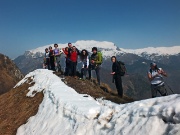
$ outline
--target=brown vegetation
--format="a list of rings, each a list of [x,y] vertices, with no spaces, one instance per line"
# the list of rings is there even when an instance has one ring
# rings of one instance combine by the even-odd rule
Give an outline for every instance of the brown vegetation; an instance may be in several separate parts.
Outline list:
[[[115,92],[112,90],[111,89],[107,84],[101,83],[101,86],[98,86],[96,81],[94,79],[90,80],[84,80],[76,79],[72,77],[64,77],[66,78],[61,80],[63,81],[69,86],[76,90],[78,93],[83,94],[87,94],[95,98],[95,99],[98,98],[102,98],[106,100],[110,100],[111,101],[119,104],[120,103],[128,103],[133,101],[134,100],[130,98],[125,95],[123,95],[123,98],[119,97],[117,94],[117,92]],[[61,75],[56,74],[59,76]]]
[[[27,92],[29,91],[28,88],[34,84],[31,84],[31,85],[27,82],[22,85],[16,88],[14,88],[8,92],[4,94],[0,95],[0,135],[15,135],[17,130],[21,125],[26,123],[29,118],[37,113],[39,105],[42,102],[43,98],[43,93],[37,93],[34,98],[30,97],[26,97]]]

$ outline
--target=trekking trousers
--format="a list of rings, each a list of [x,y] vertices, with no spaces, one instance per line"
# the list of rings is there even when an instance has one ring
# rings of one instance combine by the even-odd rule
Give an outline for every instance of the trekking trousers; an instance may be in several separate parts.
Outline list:
[[[71,65],[70,68],[71,72],[71,76],[76,76],[76,72],[77,62],[72,62],[71,60],[70,65]]]
[[[50,64],[51,70],[55,71],[55,65],[54,60],[54,56],[50,56]]]
[[[68,76],[71,74],[70,67],[71,69],[71,63],[70,65],[71,61],[67,58],[66,59],[66,64],[65,71],[65,75]]]
[[[91,71],[94,70],[95,70],[98,83],[99,86],[100,84],[100,66],[98,66],[94,68],[91,67],[93,66],[89,66],[89,79],[91,79]]]
[[[55,70],[57,71],[61,71],[60,58],[60,56],[55,56]]]
[[[50,69],[50,58],[46,58],[46,63],[45,63],[49,71]]]
[[[158,86],[151,84],[151,86],[152,98],[157,97],[157,93],[158,91],[161,95],[162,96],[166,96],[167,94],[166,89],[164,84],[159,86],[157,85]]]
[[[81,71],[81,78],[85,79],[87,79],[83,77],[86,77],[88,69],[89,68],[82,68]]]
[[[115,83],[116,87],[118,94],[118,95],[122,97],[123,96],[123,92],[122,81],[121,75],[115,75],[113,76]]]

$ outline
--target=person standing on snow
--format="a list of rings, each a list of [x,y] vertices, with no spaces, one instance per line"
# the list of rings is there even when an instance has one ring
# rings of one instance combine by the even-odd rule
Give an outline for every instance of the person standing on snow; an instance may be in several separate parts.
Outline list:
[[[164,83],[163,78],[163,76],[167,77],[167,73],[165,71],[164,72],[162,68],[158,68],[156,62],[155,64],[154,62],[150,64],[150,68],[151,67],[149,71],[148,72],[148,78],[151,83],[151,86],[152,98],[157,97],[157,93],[158,91],[161,95],[162,96],[166,96],[167,94]]]
[[[111,75],[113,75],[113,84],[115,80],[115,82],[116,88],[119,96],[122,98],[123,96],[123,89],[122,84],[121,71],[120,63],[119,65],[118,63],[115,56],[112,56],[111,58],[112,64],[113,62],[112,67],[112,71]]]

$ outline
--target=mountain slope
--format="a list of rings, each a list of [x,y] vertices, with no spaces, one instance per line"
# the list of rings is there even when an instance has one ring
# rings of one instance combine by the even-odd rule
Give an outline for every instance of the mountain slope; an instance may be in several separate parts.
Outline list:
[[[14,63],[12,60],[11,60],[6,56],[2,54],[0,54],[0,75],[1,73],[0,78],[0,94],[2,94],[8,91],[20,80],[24,77],[24,76]]]
[[[19,87],[11,89],[10,91],[2,95],[0,95],[0,135],[16,135],[17,130],[19,126],[25,123],[26,123],[29,118],[37,113],[39,105],[42,102],[43,96],[42,92],[37,93],[35,97],[34,98],[30,98],[26,97],[27,92],[29,87],[33,86],[33,83],[30,84],[31,81],[30,78]]]
[[[31,78],[34,85],[30,88],[27,94],[28,97],[33,97],[39,92],[43,91],[44,95],[43,101],[40,105],[37,114],[29,119],[26,124],[24,124],[18,128],[17,135],[32,135],[36,134],[40,135],[47,134],[55,135],[62,134],[70,134],[77,135],[81,134],[86,135],[98,134],[109,135],[119,134],[128,135],[145,135],[156,135],[154,134],[163,135],[179,135],[180,131],[180,110],[179,105],[180,99],[180,95],[173,95],[169,96],[145,100],[121,105],[113,103],[109,101],[105,101],[101,99],[95,100],[90,96],[85,94],[79,94],[73,89],[64,84],[59,77],[55,76],[51,71],[45,70],[37,70],[30,73],[21,81],[16,85],[16,88],[21,87],[25,83],[28,78]]]

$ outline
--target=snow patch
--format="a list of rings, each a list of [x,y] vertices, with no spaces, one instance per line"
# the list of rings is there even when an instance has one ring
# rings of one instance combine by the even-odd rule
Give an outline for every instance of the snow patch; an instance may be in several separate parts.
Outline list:
[[[51,71],[44,69],[38,69],[33,72],[29,73],[26,77],[17,84],[16,87],[21,85],[30,77],[32,78],[33,82],[35,82],[34,86],[30,87],[27,96],[32,97],[34,92],[38,92],[43,91],[44,95],[44,98],[42,102],[36,115],[29,118],[28,122],[20,127],[17,132],[17,135],[83,135],[99,135],[97,134],[106,135],[146,135],[179,135],[180,131],[180,95],[174,95],[163,97],[138,101],[132,103],[119,105],[106,100],[98,99],[96,102],[91,96],[86,97],[82,94],[78,94],[75,90],[69,87],[60,80],[62,79],[54,75]]]

